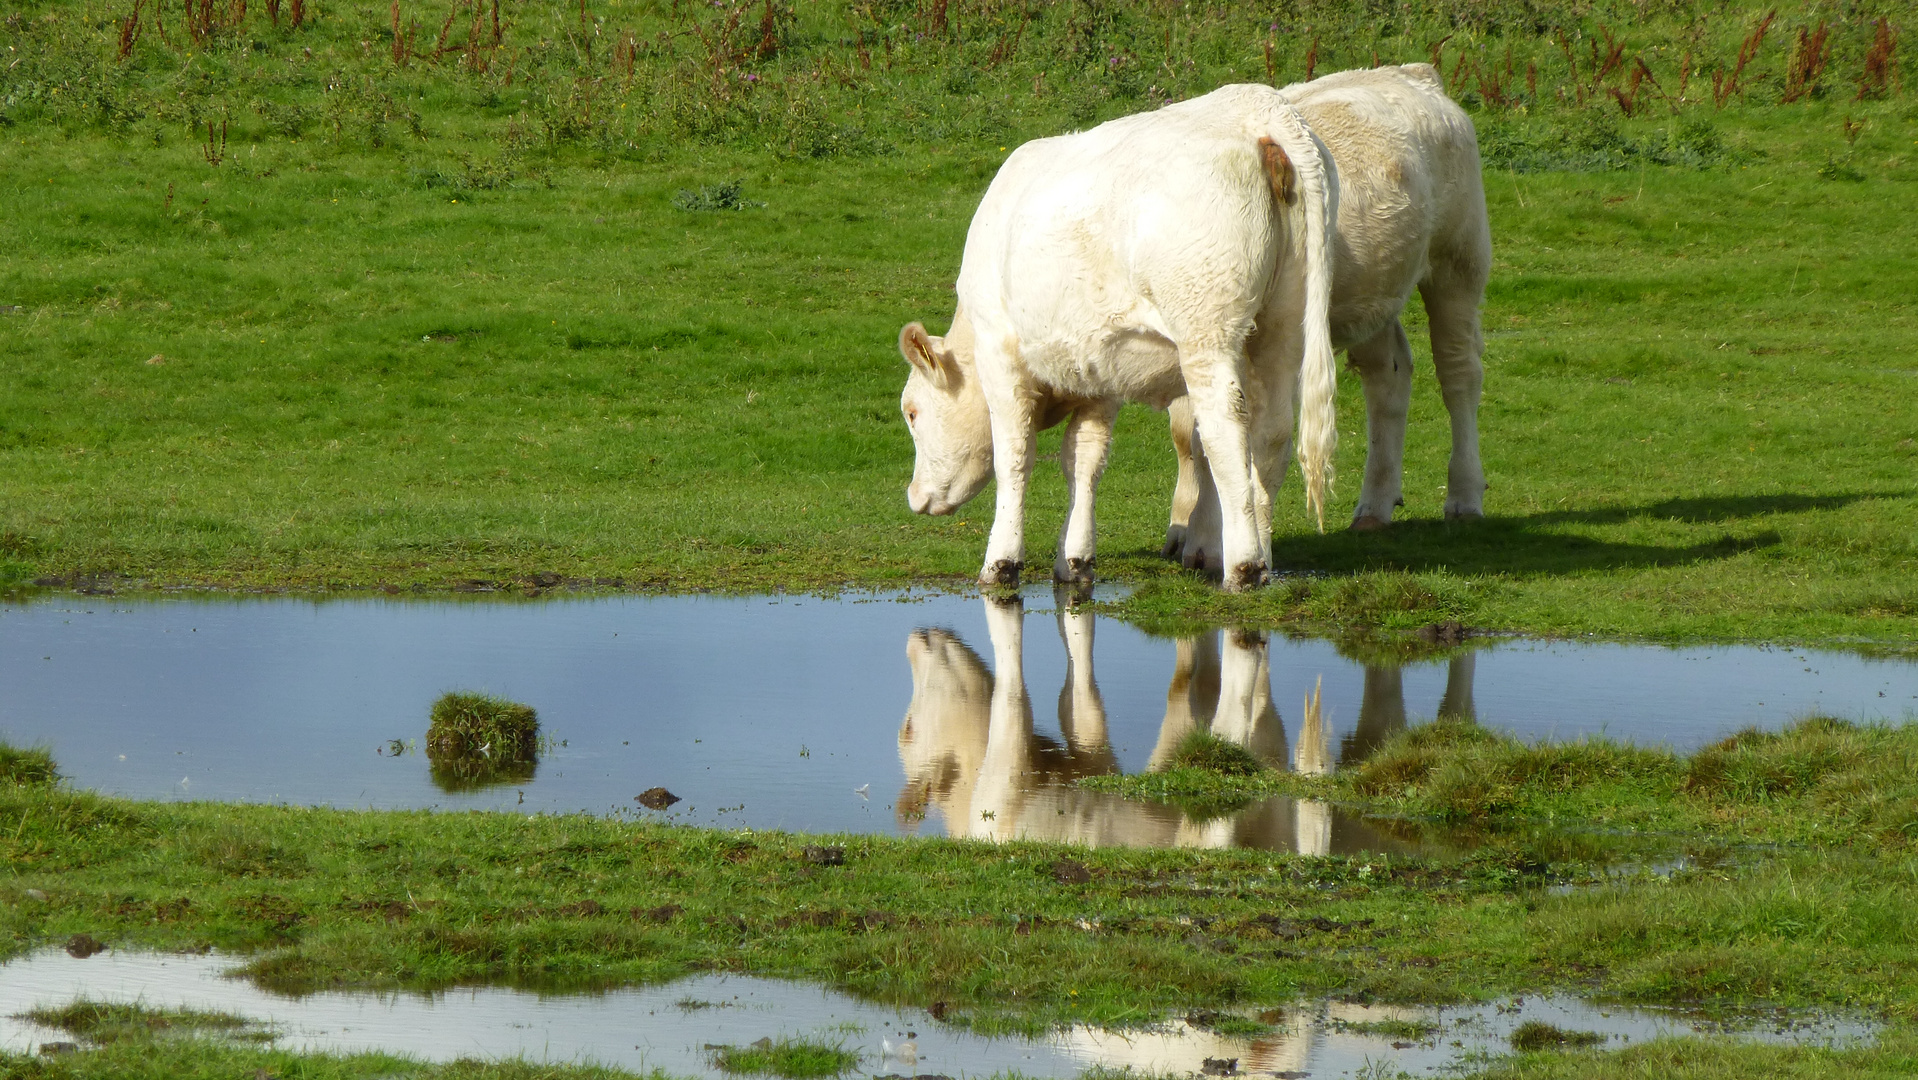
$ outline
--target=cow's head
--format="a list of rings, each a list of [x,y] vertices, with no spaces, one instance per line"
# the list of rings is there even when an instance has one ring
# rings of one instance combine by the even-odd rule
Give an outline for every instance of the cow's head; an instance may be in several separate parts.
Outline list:
[[[951,513],[978,494],[994,474],[990,414],[973,365],[971,328],[961,313],[947,337],[930,337],[918,321],[906,325],[900,333],[899,348],[911,368],[900,403],[915,445],[916,455],[913,477],[906,493],[913,512],[940,515]]]

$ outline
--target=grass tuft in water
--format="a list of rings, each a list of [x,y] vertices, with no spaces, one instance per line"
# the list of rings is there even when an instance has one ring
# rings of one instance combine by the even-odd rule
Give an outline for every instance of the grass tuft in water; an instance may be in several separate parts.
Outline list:
[[[1341,1033],[1367,1035],[1395,1040],[1420,1042],[1430,1039],[1439,1032],[1439,1025],[1431,1021],[1404,1019],[1382,1019],[1369,1021],[1349,1021],[1333,1020],[1333,1026]]]
[[[454,791],[531,779],[537,766],[539,728],[536,711],[529,706],[480,693],[450,692],[435,701],[425,747],[435,781],[443,790]]]
[[[0,741],[0,783],[20,785],[36,785],[51,784],[59,779],[50,751],[44,747],[18,748]]]
[[[860,1054],[845,1049],[842,1045],[783,1039],[777,1041],[763,1039],[748,1046],[720,1046],[711,1051],[714,1065],[725,1072],[735,1074],[771,1075],[793,1080],[808,1080],[839,1075],[858,1067],[861,1058]]]
[[[1528,1021],[1514,1030],[1510,1037],[1510,1043],[1514,1049],[1522,1052],[1564,1048],[1580,1048],[1600,1045],[1606,1040],[1602,1033],[1562,1029],[1544,1021]]]
[[[93,1043],[102,1045],[133,1040],[146,1040],[162,1035],[213,1035],[264,1042],[273,1039],[272,1033],[235,1014],[187,1009],[154,1009],[137,1004],[96,1001],[83,997],[63,1006],[35,1008],[24,1014],[25,1018],[42,1025],[56,1028]]]
[[[1228,776],[1253,776],[1268,771],[1268,767],[1243,746],[1207,732],[1195,730],[1189,733],[1180,741],[1170,759],[1170,767],[1195,769]]]

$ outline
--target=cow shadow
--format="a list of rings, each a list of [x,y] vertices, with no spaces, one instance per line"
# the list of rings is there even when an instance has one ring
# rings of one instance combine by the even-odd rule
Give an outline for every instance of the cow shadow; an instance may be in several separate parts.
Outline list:
[[[1491,514],[1479,521],[1454,522],[1424,518],[1401,519],[1380,532],[1283,533],[1274,537],[1274,559],[1282,569],[1336,572],[1389,569],[1530,577],[1568,575],[1599,571],[1679,567],[1721,560],[1777,546],[1784,541],[1778,530],[1733,527],[1775,515],[1842,509],[1868,499],[1910,499],[1914,493],[1898,491],[1813,495],[1787,494],[1690,497],[1518,515]],[[1687,544],[1645,543],[1566,533],[1563,527],[1623,525],[1636,521],[1678,523],[1691,526],[1726,526],[1725,531]],[[1158,554],[1140,549],[1141,558]]]

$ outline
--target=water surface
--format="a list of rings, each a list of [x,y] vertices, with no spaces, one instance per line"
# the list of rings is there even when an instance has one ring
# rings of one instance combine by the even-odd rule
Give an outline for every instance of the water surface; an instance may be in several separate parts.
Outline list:
[[[1535,739],[1596,733],[1688,750],[1747,726],[1777,727],[1807,713],[1903,720],[1918,704],[1918,665],[1835,653],[1756,647],[1685,648],[1506,640],[1447,659],[1396,666],[1351,660],[1330,643],[1219,630],[1178,639],[1153,637],[1125,623],[1054,606],[1049,594],[1033,593],[1022,611],[968,596],[895,594],[844,599],[665,597],[467,601],[44,597],[0,606],[0,739],[48,746],[76,786],[145,799],[209,799],[358,807],[426,807],[641,813],[633,797],[659,785],[683,799],[667,813],[697,824],[815,831],[1052,837],[1088,843],[1240,845],[1304,851],[1403,850],[1412,843],[1324,806],[1278,799],[1209,820],[1077,790],[1076,777],[1154,768],[1188,730],[1211,730],[1280,767],[1319,772],[1360,757],[1403,726],[1446,712]],[[493,784],[438,786],[420,749],[432,700],[450,689],[484,690],[535,706],[549,741],[534,770]],[[1317,688],[1319,709],[1301,704]]]
[[[1871,1038],[1873,1025],[1852,1018],[1778,1012],[1711,1018],[1676,1011],[1611,1007],[1563,996],[1521,998],[1457,1008],[1366,1006],[1329,1001],[1290,1003],[1275,1010],[1246,1009],[1275,1021],[1269,1034],[1225,1037],[1200,1026],[1205,1016],[1169,1017],[1146,1029],[1063,1028],[1037,1038],[979,1036],[934,1020],[925,1010],[880,1006],[809,984],[740,976],[702,976],[651,987],[579,995],[547,995],[497,988],[469,988],[429,995],[326,992],[291,999],[223,975],[232,958],[113,951],[78,960],[55,949],[0,965],[0,1048],[22,1053],[69,1036],[18,1018],[31,1007],[64,1005],[79,998],[230,1012],[271,1025],[282,1048],[331,1052],[386,1051],[430,1059],[525,1057],[542,1061],[585,1061],[717,1080],[706,1045],[744,1045],[761,1038],[805,1037],[841,1045],[862,1055],[861,1074],[985,1076],[1014,1070],[1033,1077],[1074,1077],[1092,1066],[1127,1067],[1152,1075],[1199,1073],[1208,1060],[1235,1060],[1240,1072],[1284,1076],[1395,1075],[1400,1070],[1431,1074],[1469,1055],[1504,1052],[1513,1029],[1530,1020],[1604,1035],[1607,1048],[1667,1035],[1736,1033],[1741,1038],[1812,1045],[1851,1045]],[[1431,1025],[1420,1038],[1363,1030],[1384,1020]]]

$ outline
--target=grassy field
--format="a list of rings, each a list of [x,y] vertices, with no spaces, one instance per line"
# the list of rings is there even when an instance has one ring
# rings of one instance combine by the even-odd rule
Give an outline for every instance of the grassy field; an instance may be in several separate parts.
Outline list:
[[[1139,584],[1131,612],[1323,627],[1405,627],[1448,617],[1499,630],[1688,638],[1744,637],[1909,646],[1918,598],[1917,420],[1903,404],[1918,366],[1909,237],[1918,233],[1918,108],[1900,75],[1899,10],[1803,5],[1764,24],[1758,4],[1410,5],[1381,18],[1355,5],[1273,9],[952,0],[759,4],[359,2],[177,8],[77,0],[27,0],[0,21],[0,170],[0,583],[303,589],[554,585],[657,589],[863,586],[970,580],[983,547],[989,499],[948,520],[915,519],[903,505],[912,449],[895,404],[905,369],[891,343],[908,318],[943,326],[965,223],[1008,146],[1237,80],[1289,81],[1340,67],[1434,57],[1480,124],[1498,261],[1486,303],[1488,520],[1468,527],[1441,523],[1444,417],[1427,379],[1414,402],[1403,522],[1384,535],[1315,534],[1290,494],[1276,528],[1282,565],[1325,575],[1230,601],[1156,559],[1173,471],[1160,416],[1128,409],[1105,485],[1102,573]],[[1356,380],[1344,380],[1340,497],[1354,498],[1364,434]],[[1032,510],[1033,564],[1045,564],[1065,493],[1045,467]]]

